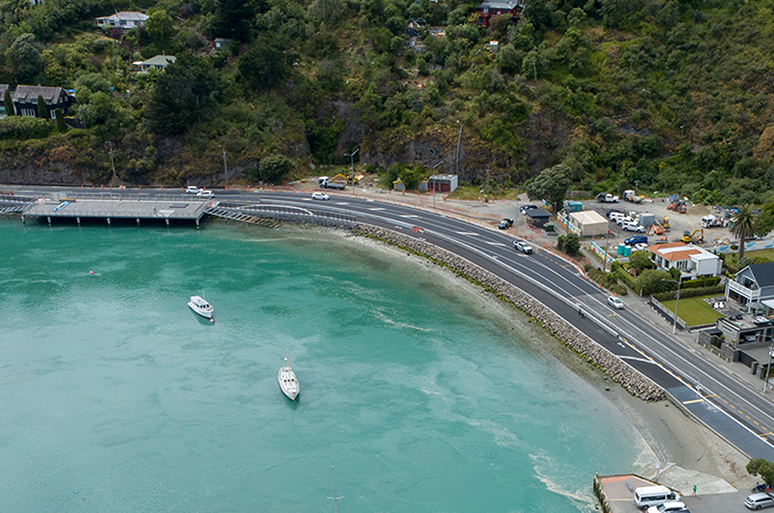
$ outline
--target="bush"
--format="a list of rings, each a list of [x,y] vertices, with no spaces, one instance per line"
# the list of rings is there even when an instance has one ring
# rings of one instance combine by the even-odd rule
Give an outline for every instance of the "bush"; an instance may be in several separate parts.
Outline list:
[[[51,125],[47,119],[18,116],[10,116],[0,120],[0,139],[38,139],[47,137],[50,133],[51,129]]]
[[[634,278],[630,275],[626,271],[620,263],[616,261],[611,263],[611,273],[613,273],[630,288],[635,291],[635,287]]]
[[[261,159],[259,166],[259,172],[261,179],[265,182],[273,184],[282,183],[287,174],[289,174],[293,166],[293,163],[291,159],[282,155],[272,155]]]
[[[557,241],[557,249],[566,253],[569,255],[573,255],[577,254],[580,248],[580,241],[579,236],[571,232],[570,234],[558,236]]]
[[[713,286],[685,289],[680,289],[680,297],[684,298],[708,295],[717,295],[725,292],[725,285],[717,285]],[[654,298],[660,301],[676,300],[677,290],[671,291],[653,294]]]

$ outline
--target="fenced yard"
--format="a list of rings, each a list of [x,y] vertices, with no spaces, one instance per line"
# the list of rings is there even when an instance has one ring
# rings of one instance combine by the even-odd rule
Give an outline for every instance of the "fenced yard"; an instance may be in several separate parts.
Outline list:
[[[685,322],[687,326],[696,326],[716,323],[714,322],[723,315],[713,309],[704,299],[716,297],[716,295],[710,295],[708,296],[699,296],[687,298],[680,298],[679,305],[678,316]],[[674,312],[676,300],[660,301],[663,306]]]

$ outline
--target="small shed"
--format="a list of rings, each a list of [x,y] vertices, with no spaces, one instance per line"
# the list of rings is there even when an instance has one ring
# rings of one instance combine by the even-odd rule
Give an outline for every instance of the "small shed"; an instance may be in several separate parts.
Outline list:
[[[458,179],[457,175],[444,174],[446,175],[433,175],[428,180],[428,190],[439,192],[452,193],[458,186]]]
[[[575,212],[579,212],[583,210],[583,205],[581,201],[576,201],[566,200],[564,203],[565,210],[569,213]]]
[[[638,219],[640,225],[649,228],[655,224],[655,214],[646,212],[639,214]]]
[[[406,190],[405,185],[402,181],[401,179],[396,179],[398,180],[393,181],[393,189],[397,191],[404,191]]]
[[[606,235],[608,230],[608,220],[597,212],[592,210],[588,211],[574,212],[569,214],[569,220],[571,224],[577,227],[580,231],[580,236],[588,236],[593,237],[595,236]]]
[[[542,228],[546,222],[550,221],[551,215],[547,210],[540,208],[536,209],[531,209],[527,210],[528,223],[533,226]]]

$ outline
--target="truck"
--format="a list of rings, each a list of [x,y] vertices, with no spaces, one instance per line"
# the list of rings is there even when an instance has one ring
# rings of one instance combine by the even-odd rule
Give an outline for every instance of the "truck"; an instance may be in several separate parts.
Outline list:
[[[331,189],[342,190],[346,188],[346,183],[338,180],[335,181],[330,178],[326,176],[318,177],[318,184],[320,188],[326,188]]]
[[[615,196],[609,193],[606,193],[602,192],[604,193],[599,193],[596,197],[596,198],[599,202],[606,203],[617,203],[619,200],[618,196]]]
[[[710,215],[704,216],[701,220],[701,224],[702,228],[724,227],[727,226],[727,220],[719,218],[711,214]]]

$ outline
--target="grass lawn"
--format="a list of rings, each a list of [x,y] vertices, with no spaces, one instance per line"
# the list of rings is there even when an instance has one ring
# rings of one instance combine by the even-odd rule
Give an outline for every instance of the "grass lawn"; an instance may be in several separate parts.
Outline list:
[[[707,296],[700,296],[680,299],[678,315],[688,326],[694,326],[714,323],[716,319],[723,316],[711,308],[703,299],[715,297],[717,295],[709,295]],[[661,302],[665,307],[674,312],[676,300],[670,300]]]
[[[767,259],[770,261],[774,261],[774,249],[764,249],[766,250],[750,251],[745,251],[745,257],[755,258],[758,257],[762,257]]]

